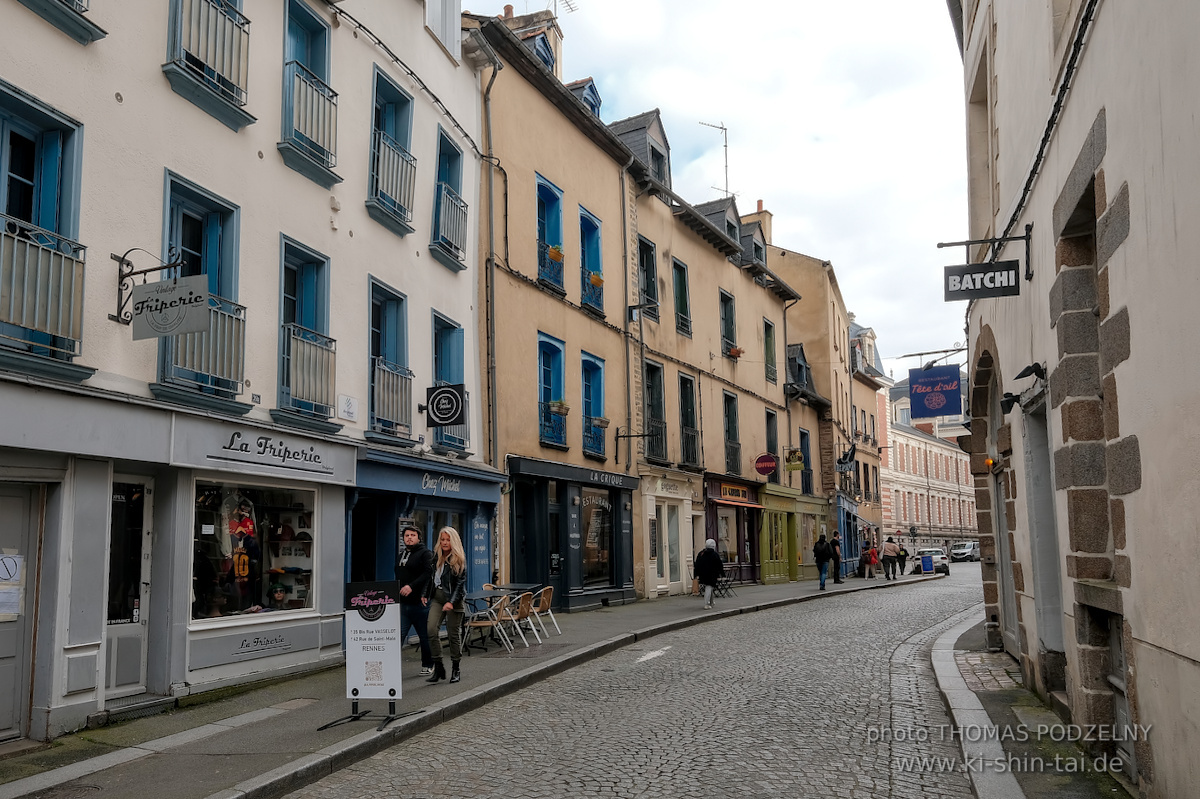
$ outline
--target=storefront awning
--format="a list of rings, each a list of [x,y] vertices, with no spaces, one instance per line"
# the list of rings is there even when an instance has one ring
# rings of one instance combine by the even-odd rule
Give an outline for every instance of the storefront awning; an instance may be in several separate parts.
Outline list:
[[[765,509],[762,504],[746,501],[738,501],[726,499],[712,498],[714,503],[732,506],[759,509]]]

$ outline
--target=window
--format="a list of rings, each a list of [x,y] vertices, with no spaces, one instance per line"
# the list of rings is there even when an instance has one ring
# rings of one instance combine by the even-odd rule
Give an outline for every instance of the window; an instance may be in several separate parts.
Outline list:
[[[777,383],[777,371],[775,337],[775,326],[771,321],[764,319],[764,352],[765,374],[766,379],[772,383]]]
[[[22,264],[38,264],[47,290],[19,303],[0,303],[0,346],[63,361],[78,355],[82,338],[85,247],[67,238],[77,234],[79,211],[79,165],[83,139],[76,125],[49,108],[29,100],[27,96],[0,80],[0,223],[0,246],[5,256],[0,261],[0,293],[9,293],[2,287],[18,285],[34,278]]]
[[[639,304],[654,304],[649,307],[644,308],[643,312],[646,317],[655,321],[659,320],[659,311],[657,305],[659,301],[657,280],[656,257],[656,249],[653,243],[643,238],[639,238],[638,254],[639,262]]]
[[[554,289],[559,293],[563,293],[563,247],[562,191],[540,175],[536,175],[536,211],[538,263],[538,281]]]
[[[465,268],[465,255],[467,240],[467,205],[460,195],[462,176],[462,152],[443,130],[439,132],[438,145],[437,180],[435,192],[431,254],[447,267],[457,271]]]
[[[370,426],[374,431],[396,435],[410,435],[412,422],[412,372],[407,368],[406,333],[407,323],[405,302],[403,296],[372,280],[371,284],[370,347]]]
[[[909,425],[911,421],[910,414],[910,407],[902,407],[898,409],[898,421],[902,424]]]
[[[604,363],[602,359],[584,352],[581,356],[581,367],[583,418],[583,449],[586,454],[603,456],[605,451],[605,439],[607,424],[604,405]]]
[[[741,470],[740,441],[738,426],[738,409],[737,396],[728,392],[723,392],[723,414],[725,449],[725,458],[726,472],[732,474],[740,474]]]
[[[207,275],[209,291],[218,297],[232,300],[236,298],[236,262],[238,247],[236,210],[231,206],[176,178],[171,178],[168,239],[169,248],[177,253],[176,257],[183,263],[179,276]]]
[[[602,100],[593,82],[589,80],[581,95],[578,95],[583,103],[594,116],[599,117],[602,104]]]
[[[662,365],[647,361],[645,369],[646,395],[646,420],[644,433],[648,434],[646,441],[646,459],[665,462],[668,458],[665,413],[664,375]]]
[[[426,27],[442,45],[453,58],[458,59],[461,54],[461,0],[426,0]]]
[[[368,211],[373,218],[399,235],[410,234],[416,170],[416,161],[409,151],[411,135],[412,99],[376,68],[372,117],[371,162],[370,181],[366,203]]]
[[[769,409],[765,411],[765,423],[766,451],[778,457],[778,421],[777,414],[773,411]],[[775,483],[779,483],[779,471],[778,466],[767,476],[768,482]]]
[[[731,239],[736,242],[740,240],[740,232],[738,223],[734,220],[726,217],[726,235]]]
[[[286,164],[325,188],[330,188],[342,179],[331,171],[336,165],[337,95],[329,85],[329,30],[324,20],[300,0],[290,0],[287,6],[287,35],[285,49],[283,108],[283,139],[278,146]]]
[[[733,356],[732,350],[737,349],[735,309],[734,297],[728,293],[722,290],[719,296],[719,316],[722,341],[722,355]]]
[[[753,243],[753,258],[755,262],[765,264],[765,247],[761,242],[755,241]]]
[[[652,177],[659,182],[669,186],[669,178],[666,154],[653,143],[651,143],[649,148],[651,163],[650,165]]]
[[[691,322],[687,265],[676,259],[673,259],[673,281],[676,324],[678,333],[691,336]]]
[[[284,240],[281,315],[282,327],[281,344],[280,395],[279,404],[281,408],[324,417],[332,416],[334,400],[335,342],[325,334],[328,329],[328,262],[326,258],[290,240]]]
[[[870,435],[872,439],[876,439],[876,426],[875,415],[871,413],[870,418]]]
[[[613,584],[613,504],[610,492],[584,487],[581,491],[581,528],[584,532],[582,573],[582,578],[584,586],[598,586]]]
[[[544,65],[548,69],[553,71],[556,59],[548,38],[545,34],[540,34],[532,41],[532,48],[536,56]]]
[[[564,380],[564,342],[539,332],[538,343],[538,385],[539,433],[541,442],[562,446],[566,446]]]
[[[800,427],[798,434],[798,443],[803,465],[801,472],[801,490],[806,494],[813,494],[813,476],[812,463],[810,459],[810,432]]]
[[[273,611],[297,610],[315,607],[313,599],[316,538],[321,534],[316,527],[315,492],[294,489],[197,482],[194,523],[192,619],[211,619]]]
[[[599,311],[603,311],[603,272],[601,246],[601,224],[599,219],[580,206],[580,243],[581,283],[581,302],[584,307]]]
[[[257,120],[246,111],[249,70],[249,20],[240,11],[242,3],[237,0],[172,0],[169,36],[169,61],[162,67],[174,91],[220,121],[235,132]]]
[[[433,315],[433,364],[435,385],[456,385],[464,383],[465,336],[463,328],[435,311]],[[435,445],[451,448],[457,450],[465,450],[468,444],[468,426],[465,422],[461,424],[434,428],[433,437]],[[469,395],[464,392],[464,411],[469,411]]]
[[[700,464],[699,432],[697,422],[695,391],[695,380],[689,375],[680,373],[679,378],[679,405],[681,436],[681,451],[680,464],[699,468]]]

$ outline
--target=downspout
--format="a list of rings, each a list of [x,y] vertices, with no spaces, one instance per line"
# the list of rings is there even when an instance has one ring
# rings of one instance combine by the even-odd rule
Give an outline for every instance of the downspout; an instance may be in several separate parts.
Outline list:
[[[785,403],[785,413],[788,432],[787,438],[788,450],[793,449],[793,426],[791,410],[792,402],[787,398],[788,369],[789,365],[787,353],[789,345],[788,340],[788,310],[800,301],[793,300],[784,304],[783,323],[783,336],[785,356],[785,393],[784,397]],[[793,487],[793,473],[789,470],[787,474],[789,487]]]
[[[629,270],[628,225],[627,190],[626,179],[628,170],[634,161],[633,154],[621,169],[622,229],[623,278],[623,294],[625,306],[622,310],[623,316],[623,332],[625,344],[626,402],[626,436],[631,434],[632,413],[631,366],[629,348]],[[626,472],[630,472],[632,457],[632,438],[627,438],[627,455]],[[619,439],[614,439],[614,451],[621,445]]]

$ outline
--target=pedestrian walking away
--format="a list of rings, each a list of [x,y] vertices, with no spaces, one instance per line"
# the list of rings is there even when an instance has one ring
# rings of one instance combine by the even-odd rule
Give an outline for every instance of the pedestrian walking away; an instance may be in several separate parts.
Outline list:
[[[443,618],[445,618],[452,664],[450,683],[456,683],[461,679],[460,664],[462,653],[462,633],[466,580],[465,555],[459,534],[453,527],[443,527],[440,531],[436,550],[437,558],[432,580],[427,584],[425,594],[429,604],[428,633],[434,670],[426,682],[435,683],[446,677],[439,631]]]
[[[897,566],[900,548],[894,541],[892,537],[888,536],[883,546],[883,567],[886,580],[892,580],[896,579]]]
[[[903,540],[898,531],[899,546],[898,563],[899,576],[904,576],[907,559],[908,561],[909,554],[902,541]]]
[[[821,534],[813,549],[814,559],[818,568],[819,574],[819,590],[826,591],[826,580],[829,563],[833,556],[831,546],[826,540],[825,534]]]
[[[832,563],[833,582],[836,584],[844,583],[841,573],[841,566],[842,560],[840,538],[836,532],[832,538],[830,544],[832,555],[831,559]]]
[[[719,580],[724,574],[724,565],[716,550],[716,543],[714,539],[707,539],[705,547],[695,558],[694,565],[696,577],[704,589],[705,603],[704,608],[709,609],[713,607],[714,592]]]
[[[426,587],[432,579],[435,563],[435,556],[421,541],[422,531],[413,526],[406,526],[403,531],[404,549],[398,554],[395,566],[395,578],[400,585],[400,608],[401,612],[400,639],[403,643],[407,638],[411,626],[418,636],[421,658],[421,675],[427,676],[433,673],[433,662],[427,626],[429,613]]]

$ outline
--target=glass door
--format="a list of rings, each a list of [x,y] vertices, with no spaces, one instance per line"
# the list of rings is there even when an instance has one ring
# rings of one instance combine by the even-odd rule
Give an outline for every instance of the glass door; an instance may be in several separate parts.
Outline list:
[[[150,596],[152,481],[133,479],[123,483],[120,478],[113,484],[109,547],[108,588],[105,646],[106,670],[106,699],[142,693],[146,691],[147,642],[148,616]]]

